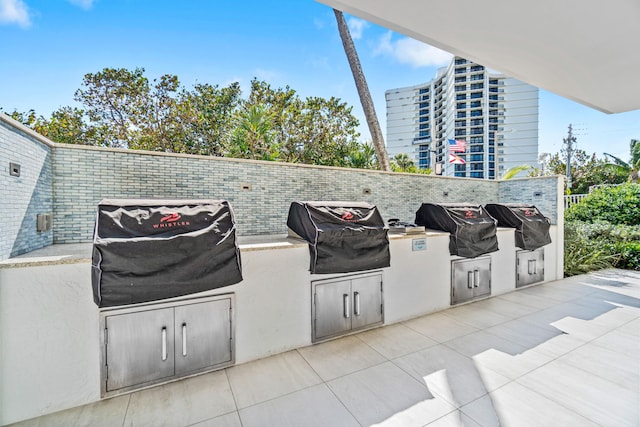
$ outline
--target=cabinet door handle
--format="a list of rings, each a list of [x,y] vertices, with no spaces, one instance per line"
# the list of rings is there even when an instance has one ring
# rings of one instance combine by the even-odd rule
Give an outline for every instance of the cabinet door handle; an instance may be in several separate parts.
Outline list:
[[[162,361],[166,361],[167,359],[167,331],[166,327],[163,327],[161,331],[162,339]]]
[[[479,270],[475,269],[477,270],[474,270],[474,287],[479,287],[480,278],[479,277]]]
[[[183,322],[182,327],[182,356],[186,357],[187,355],[187,324]]]
[[[467,284],[469,289],[472,289],[474,286],[474,272],[472,271],[468,271],[468,282]]]
[[[347,294],[343,294],[343,314],[345,318],[350,318],[349,295]]]
[[[354,292],[354,315],[359,316],[360,314],[360,296],[359,292]]]
[[[533,275],[531,274],[536,274],[536,260],[529,260],[528,263],[528,274]]]

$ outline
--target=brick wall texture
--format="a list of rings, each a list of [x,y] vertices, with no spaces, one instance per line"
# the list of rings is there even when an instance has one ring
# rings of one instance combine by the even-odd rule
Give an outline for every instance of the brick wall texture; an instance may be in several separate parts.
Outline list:
[[[51,148],[27,134],[0,120],[0,260],[26,253],[53,244],[53,232],[36,232],[36,219],[38,213],[51,213],[53,209]],[[10,163],[20,164],[20,176],[11,176],[10,171]]]
[[[41,176],[28,184],[20,191],[30,191],[37,201],[32,209],[40,210],[53,205],[53,243],[91,242],[97,203],[104,198],[226,199],[234,209],[239,235],[252,235],[285,233],[288,209],[292,201],[306,200],[365,201],[377,205],[384,219],[395,218],[412,222],[416,211],[422,202],[467,202],[477,204],[496,202],[519,202],[536,204],[554,223],[557,215],[557,177],[498,181],[442,177],[244,160],[141,152],[70,145],[54,145],[50,152],[17,132],[8,132],[2,141],[2,166],[8,168],[6,157],[25,152],[28,146],[33,152],[33,162],[40,165]],[[36,248],[42,236],[33,233],[24,235],[27,243],[19,243],[26,248]],[[29,227],[28,221],[21,225],[23,209],[15,219],[14,228]],[[0,182],[11,181],[5,170]],[[3,202],[2,210],[16,204]],[[4,242],[6,232],[2,232],[0,242]]]

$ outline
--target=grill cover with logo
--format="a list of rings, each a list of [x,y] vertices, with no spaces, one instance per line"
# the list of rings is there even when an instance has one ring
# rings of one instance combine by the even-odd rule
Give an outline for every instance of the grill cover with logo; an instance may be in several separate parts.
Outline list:
[[[416,213],[415,223],[431,229],[446,231],[450,233],[450,239],[449,248],[450,254],[468,258],[474,258],[484,254],[498,251],[498,245],[496,233],[496,220],[488,214],[486,210],[480,205],[462,204],[441,204],[423,203]]]
[[[368,203],[350,202],[315,202],[293,202],[290,207],[287,224],[290,229],[309,243],[310,257],[310,270],[312,274],[343,273],[389,267],[390,259],[388,231],[384,226],[384,222],[376,206]]]
[[[235,284],[242,280],[240,255],[235,236],[236,227],[232,210],[227,201],[207,200],[110,200],[104,199],[98,206],[93,242],[92,281],[94,300],[99,307],[117,306],[152,301],[185,295]]]
[[[515,228],[515,243],[517,247],[527,250],[534,250],[551,243],[551,238],[549,233],[550,223],[548,219],[542,215],[538,209],[533,205],[521,204],[488,204],[484,207],[493,217],[497,219],[499,226]]]

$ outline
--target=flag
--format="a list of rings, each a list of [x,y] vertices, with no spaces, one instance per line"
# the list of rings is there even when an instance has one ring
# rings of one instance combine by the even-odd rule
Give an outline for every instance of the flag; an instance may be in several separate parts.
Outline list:
[[[450,152],[466,152],[466,141],[464,140],[455,140],[449,139],[449,148]]]
[[[453,154],[450,154],[449,157],[449,162],[455,164],[465,164],[465,160],[458,156]]]

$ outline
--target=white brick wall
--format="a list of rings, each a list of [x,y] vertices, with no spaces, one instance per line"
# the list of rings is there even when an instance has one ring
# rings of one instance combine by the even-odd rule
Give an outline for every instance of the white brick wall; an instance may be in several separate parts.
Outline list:
[[[53,209],[51,159],[51,148],[28,134],[4,121],[0,121],[0,260],[19,255],[51,244],[53,240],[53,232],[36,232],[36,216],[40,213],[51,213]],[[15,177],[10,174],[10,163],[20,164],[20,177]]]
[[[233,159],[108,149],[76,145],[44,144],[19,126],[3,120],[0,124],[0,176],[1,194],[0,213],[4,221],[0,233],[0,260],[54,243],[91,242],[97,203],[104,198],[208,198],[229,200],[235,212],[239,233],[243,235],[285,233],[288,210],[292,200],[326,200],[367,201],[377,205],[385,219],[394,218],[412,222],[416,211],[423,202],[466,202],[480,204],[495,202],[523,202],[536,204],[555,224],[557,212],[557,178],[553,177],[498,182],[486,180],[442,177]],[[53,212],[53,232],[41,233],[35,232],[35,215],[42,212]],[[9,162],[21,163],[23,173],[20,178],[11,177],[8,172]],[[241,189],[247,183],[252,190]]]

